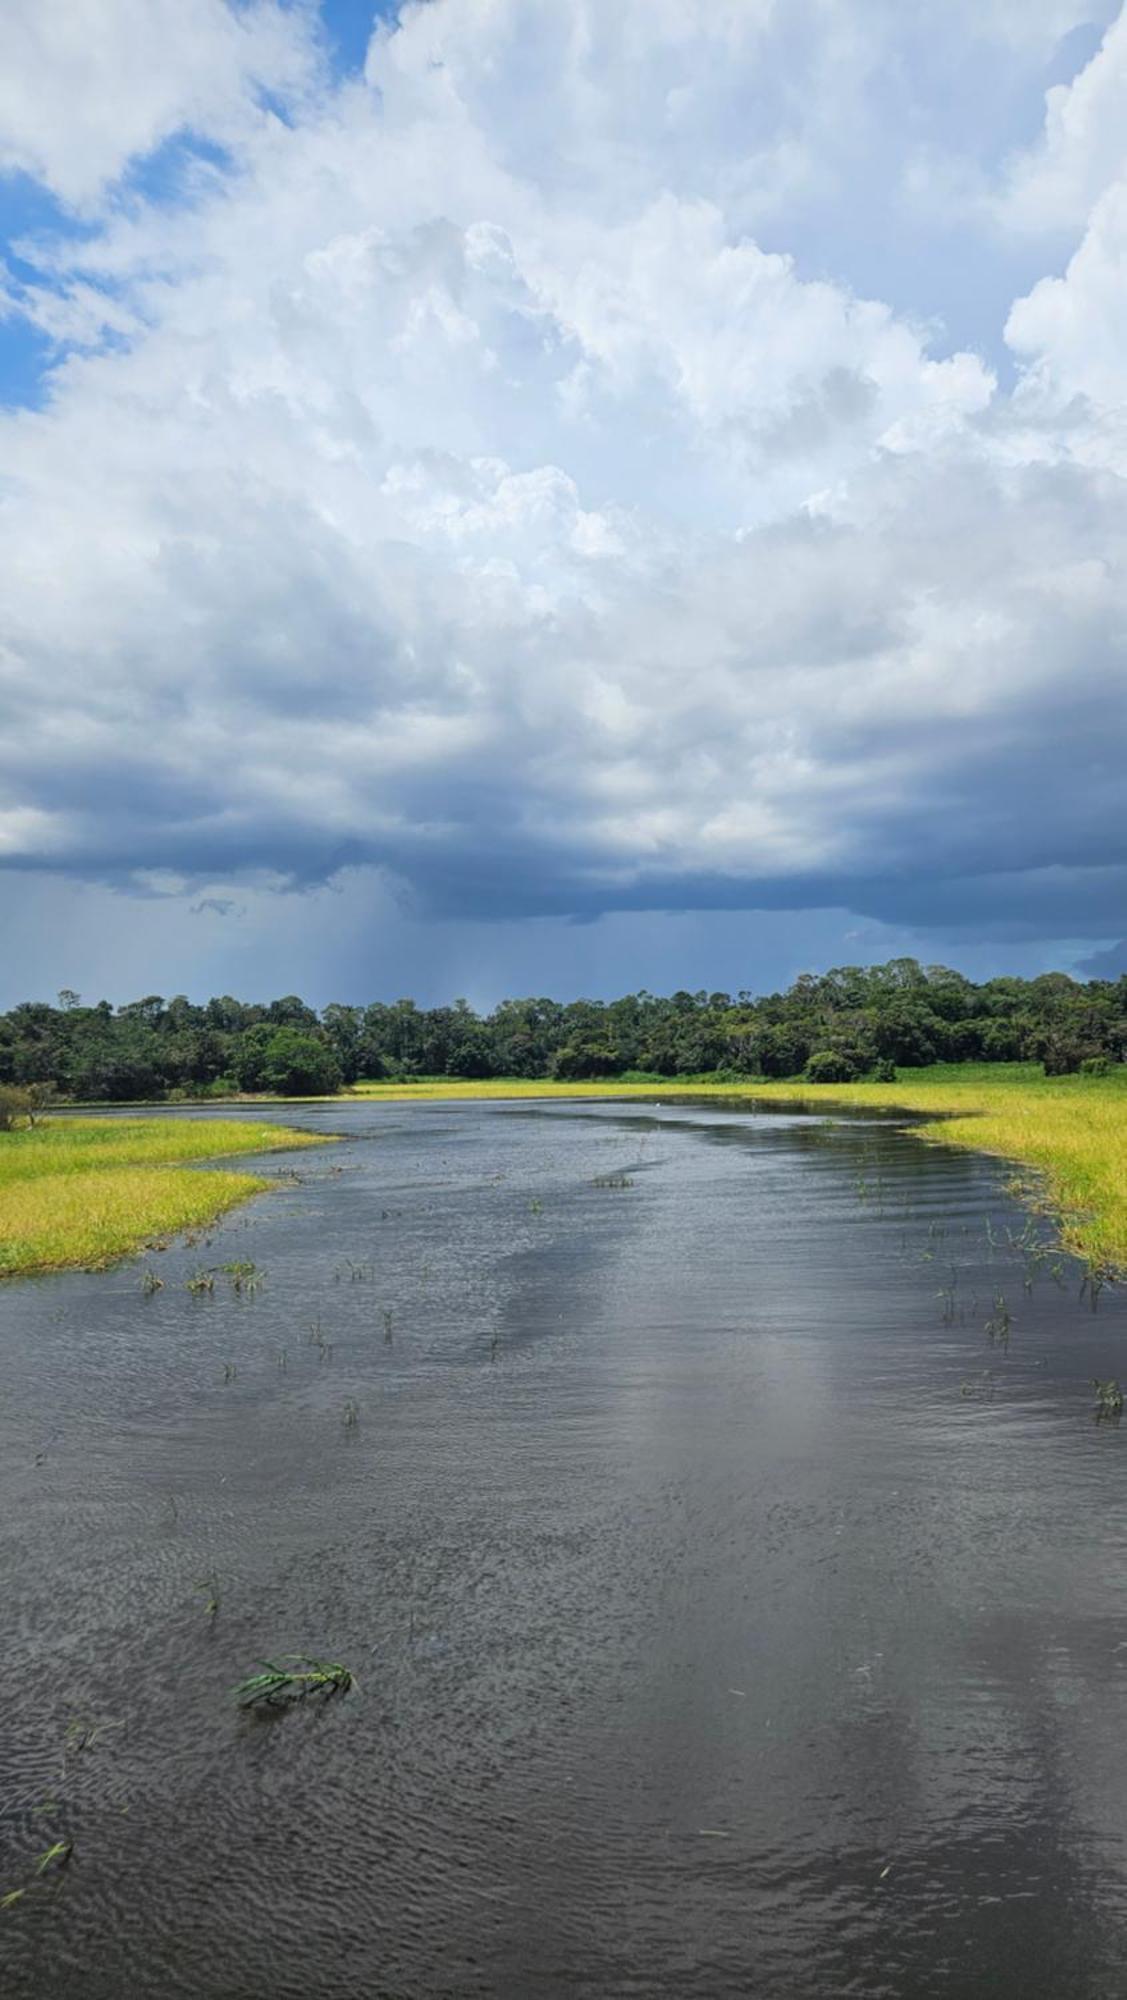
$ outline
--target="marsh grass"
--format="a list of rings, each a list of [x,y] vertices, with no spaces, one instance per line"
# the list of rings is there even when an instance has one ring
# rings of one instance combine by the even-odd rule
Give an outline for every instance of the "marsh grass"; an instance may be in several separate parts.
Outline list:
[[[219,1120],[65,1118],[50,1119],[32,1129],[0,1134],[0,1277],[72,1267],[101,1268],[124,1256],[183,1231],[201,1230],[239,1202],[273,1184],[261,1175],[229,1171],[195,1172],[191,1165],[229,1155],[323,1144],[321,1135],[292,1132],[278,1126]],[[147,1272],[140,1283],[147,1295],[163,1288],[163,1279]]]
[[[233,1291],[238,1295],[254,1296],[259,1288],[265,1276],[265,1272],[259,1269],[253,1261],[237,1260],[226,1263],[220,1267],[222,1272],[229,1280]]]
[[[60,1873],[69,1864],[74,1852],[74,1841],[69,1838],[62,1838],[54,1842],[37,1857],[31,1881],[8,1891],[0,1895],[0,1911],[6,1911],[18,1905],[26,1896],[30,1888],[35,1888],[40,1878]]]
[[[286,1656],[290,1663],[287,1667],[266,1660],[261,1663],[262,1671],[245,1679],[232,1692],[240,1707],[247,1708],[305,1699],[313,1695],[329,1696],[346,1693],[357,1684],[350,1670],[341,1664],[295,1656]]]
[[[1093,1377],[1093,1386],[1096,1392],[1097,1405],[1096,1410],[1097,1420],[1118,1420],[1121,1416],[1124,1404],[1124,1394],[1117,1379],[1101,1380]]]
[[[1013,1317],[1004,1294],[1000,1293],[994,1297],[991,1317],[986,1321],[984,1330],[992,1344],[1008,1347],[1013,1323]]]
[[[74,1841],[69,1839],[63,1839],[52,1843],[38,1859],[36,1865],[36,1874],[41,1876],[51,1869],[65,1867],[72,1857],[74,1849]]]
[[[216,1619],[221,1607],[221,1593],[219,1581],[216,1575],[212,1574],[196,1583],[196,1589],[204,1595],[203,1615],[211,1622]]]

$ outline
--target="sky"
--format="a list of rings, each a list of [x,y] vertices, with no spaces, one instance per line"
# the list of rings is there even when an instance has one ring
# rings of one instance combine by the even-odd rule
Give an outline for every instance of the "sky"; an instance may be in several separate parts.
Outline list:
[[[985,977],[1063,967],[1086,977],[1127,971],[1127,12],[1104,0],[778,0],[308,0],[7,0],[0,86],[0,1007],[67,988],[120,1002],[147,992],[493,1003],[504,994],[779,988],[803,970],[909,954]]]

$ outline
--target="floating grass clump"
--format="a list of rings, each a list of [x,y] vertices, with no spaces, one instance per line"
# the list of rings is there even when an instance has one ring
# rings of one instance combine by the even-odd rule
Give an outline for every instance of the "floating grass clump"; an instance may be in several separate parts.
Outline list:
[[[290,1663],[286,1666],[266,1661],[261,1663],[262,1671],[241,1682],[233,1691],[236,1702],[245,1708],[305,1699],[314,1695],[330,1696],[347,1693],[356,1683],[351,1671],[341,1664],[295,1656],[286,1656]]]
[[[272,1184],[260,1175],[222,1171],[199,1173],[185,1165],[232,1155],[325,1144],[324,1138],[272,1125],[228,1120],[63,1118],[50,1119],[31,1129],[0,1133],[0,1277],[72,1267],[100,1268],[136,1250],[208,1224],[236,1204]],[[141,1289],[150,1295],[164,1288],[156,1273],[145,1273]]]

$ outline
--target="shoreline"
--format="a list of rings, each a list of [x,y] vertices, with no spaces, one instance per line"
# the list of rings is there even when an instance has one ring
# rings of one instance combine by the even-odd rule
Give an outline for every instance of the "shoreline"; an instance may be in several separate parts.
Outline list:
[[[1034,1210],[1051,1215],[1064,1247],[1106,1278],[1127,1271],[1127,1068],[1101,1077],[1046,1078],[1028,1065],[949,1065],[903,1074],[893,1083],[814,1084],[798,1079],[759,1081],[626,1080],[467,1079],[358,1083],[330,1097],[274,1098],[248,1094],[225,1099],[91,1106],[61,1106],[49,1116],[64,1125],[83,1120],[111,1128],[131,1121],[195,1132],[218,1121],[197,1114],[232,1109],[396,1103],[708,1101],[741,1105],[872,1112],[904,1118],[913,1137],[981,1152],[1010,1162],[1018,1169],[1020,1197]],[[323,1143],[330,1135],[289,1134],[284,1142],[263,1136],[280,1128],[231,1122],[239,1141],[210,1155]],[[72,1257],[33,1268],[68,1268],[85,1260]],[[173,1113],[196,1113],[181,1124]],[[15,1267],[0,1260],[0,1275]],[[144,1234],[131,1247],[144,1248]]]

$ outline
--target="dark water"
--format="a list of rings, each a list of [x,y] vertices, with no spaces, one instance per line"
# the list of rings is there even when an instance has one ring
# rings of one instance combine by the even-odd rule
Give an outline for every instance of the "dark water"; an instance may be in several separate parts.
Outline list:
[[[1091,1378],[1125,1373],[1123,1299],[1080,1300],[1078,1268],[1035,1253],[996,1164],[923,1145],[890,1126],[676,1106],[336,1107],[300,1114],[348,1143],[289,1161],[302,1177],[230,1218],[209,1242],[149,1258],[165,1288],[146,1298],[138,1265],[0,1290],[0,1602],[0,1892],[31,1885],[0,1917],[0,1989],[7,2000],[373,2000],[373,1996],[911,1996],[1122,1996],[1127,1990],[1127,1694],[1126,1433],[1094,1422]],[[261,1657],[294,1650],[345,1660],[361,1692],[260,1722],[237,1715],[228,1691]],[[241,1258],[266,1269],[257,1293],[188,1294],[191,1271]],[[36,1857],[59,1838],[75,1841],[69,1867],[34,1878]]]

